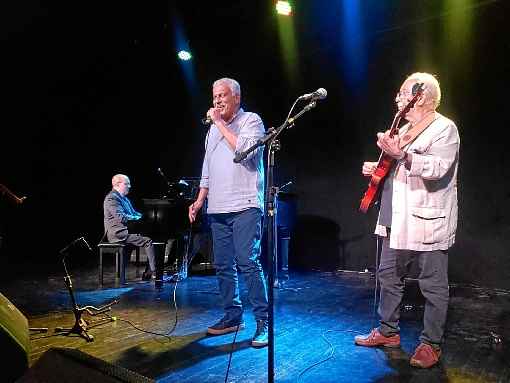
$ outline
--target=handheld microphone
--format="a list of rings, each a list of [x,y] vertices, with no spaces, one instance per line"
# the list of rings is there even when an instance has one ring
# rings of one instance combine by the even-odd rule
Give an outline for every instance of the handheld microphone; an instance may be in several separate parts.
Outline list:
[[[211,120],[210,116],[206,116],[206,117],[201,119],[201,123],[206,126],[208,126],[212,124],[212,118]]]
[[[312,100],[312,101],[325,99],[327,97],[327,93],[326,89],[322,88],[320,88],[315,91],[311,93],[305,94],[299,97],[299,100]]]

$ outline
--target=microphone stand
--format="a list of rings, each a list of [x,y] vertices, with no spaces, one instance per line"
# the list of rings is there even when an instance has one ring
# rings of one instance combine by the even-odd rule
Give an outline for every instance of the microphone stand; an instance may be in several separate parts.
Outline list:
[[[279,220],[278,216],[279,212],[279,193],[285,188],[293,182],[291,180],[282,186],[273,186],[272,193],[273,193],[274,207],[273,232],[273,244],[274,263],[273,267],[274,273],[274,287],[279,288],[283,287],[283,282],[280,282],[279,279],[278,271],[280,267],[278,263],[278,248],[279,244],[278,225]],[[275,140],[272,148],[272,152],[280,150],[280,144],[279,140]],[[288,259],[287,262],[281,264],[282,270],[284,266],[288,268]],[[273,168],[274,166],[274,155],[273,153],[271,161]]]
[[[285,128],[290,128],[294,126],[294,122],[306,112],[310,110],[316,106],[316,101],[314,100],[308,104],[298,113],[293,117],[287,119],[280,127],[276,128],[271,128],[266,135],[246,150],[242,152],[236,153],[235,157],[233,161],[236,163],[238,163],[245,159],[249,154],[259,147],[268,143],[275,139]]]
[[[68,254],[68,249],[77,242],[81,240],[85,242],[85,238],[81,237],[69,244],[59,252],[62,258],[65,274],[64,280],[68,290],[73,308],[73,312],[75,317],[75,323],[72,328],[56,327],[54,332],[65,332],[63,335],[76,334],[84,338],[90,343],[94,340],[93,336],[87,332],[88,329],[114,320],[115,319],[110,318],[97,321],[91,324],[82,318],[82,314],[85,312],[92,316],[102,314],[110,310],[112,305],[118,303],[118,299],[114,301],[98,308],[90,305],[82,307],[78,306],[72,287],[72,281],[65,262],[65,259]]]
[[[168,189],[167,190],[167,194],[168,192],[172,186],[172,185],[166,176],[161,169],[162,168],[158,168],[157,170],[158,174],[162,177],[166,184]],[[165,199],[167,197],[165,193],[165,196],[162,198]]]
[[[268,274],[268,367],[268,383],[274,383],[274,302],[274,267],[276,255],[274,245],[274,231],[276,227],[275,219],[276,215],[275,210],[275,197],[277,193],[277,189],[274,185],[273,176],[273,172],[275,165],[275,159],[274,152],[280,149],[280,143],[276,139],[284,129],[292,127],[297,119],[316,106],[316,101],[312,100],[299,112],[295,116],[286,119],[284,123],[277,128],[271,128],[266,135],[245,151],[235,154],[234,162],[239,163],[258,147],[268,144],[268,157],[266,187],[266,201],[268,222],[267,227]]]

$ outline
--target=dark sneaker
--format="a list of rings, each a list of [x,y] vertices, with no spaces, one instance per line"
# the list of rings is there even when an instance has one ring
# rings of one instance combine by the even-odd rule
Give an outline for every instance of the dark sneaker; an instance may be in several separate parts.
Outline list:
[[[362,346],[369,347],[383,346],[384,347],[400,347],[400,337],[398,334],[388,337],[381,334],[378,329],[373,329],[370,334],[365,335],[361,335],[355,336],[355,344]]]
[[[431,346],[422,342],[416,349],[414,354],[410,360],[410,364],[415,367],[424,368],[429,368],[433,366],[438,363],[442,351],[435,349]]]
[[[257,320],[257,328],[254,336],[251,343],[253,347],[263,347],[267,345],[268,343],[268,321],[266,320]]]
[[[224,316],[221,320],[212,326],[208,327],[207,333],[213,335],[220,335],[229,333],[244,329],[245,325],[242,319],[228,319]]]
[[[151,272],[150,270],[147,270],[143,272],[142,276],[142,280],[145,281],[150,281],[151,279],[155,279],[155,273]]]

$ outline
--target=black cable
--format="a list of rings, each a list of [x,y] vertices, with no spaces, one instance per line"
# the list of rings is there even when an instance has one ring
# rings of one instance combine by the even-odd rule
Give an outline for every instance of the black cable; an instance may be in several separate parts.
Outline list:
[[[134,325],[131,321],[123,319],[117,319],[124,322],[125,322],[129,324],[134,328],[142,332],[159,336],[168,337],[166,338],[171,339],[170,335],[174,332],[177,326],[178,322],[178,309],[176,301],[176,292],[179,279],[180,278],[176,278],[173,293],[173,300],[175,316],[174,323],[170,330],[167,331],[167,333],[161,333],[145,330]]]
[[[168,331],[166,335],[169,336],[176,328],[178,321],[178,308],[176,302],[176,292],[178,281],[176,279],[173,294],[174,307],[175,311],[175,318],[173,327]]]
[[[206,294],[218,295],[221,294],[217,291],[209,291],[201,290],[197,290],[193,292],[195,293]]]
[[[118,318],[107,313],[100,314],[108,318],[112,321],[120,321],[125,322],[129,324],[134,328],[139,331],[150,334],[160,336],[166,337],[169,339],[171,339],[170,335],[175,331],[178,323],[178,308],[176,302],[176,298],[177,280],[174,287],[173,295],[173,299],[175,312],[175,318],[174,323],[170,330],[166,333],[160,333],[146,330],[135,325],[130,320]],[[55,334],[37,337],[36,338],[30,337],[30,340],[36,341],[37,340],[56,336],[69,335],[66,333],[55,333]]]
[[[333,358],[334,353],[336,348],[326,337],[325,334],[331,332],[345,332],[349,333],[360,334],[360,332],[358,331],[351,330],[347,330],[341,329],[343,330],[327,330],[321,334],[321,336],[329,346],[329,348],[330,352],[328,357],[310,365],[300,372],[297,378],[296,382],[299,382],[300,379],[304,374],[312,369],[317,366]]]
[[[330,353],[328,357],[317,362],[307,367],[299,373],[297,378],[297,382],[299,382],[300,378],[307,372],[313,368],[329,360],[333,357],[335,350],[335,346],[326,338],[325,334],[329,332],[345,332],[357,334],[361,334],[361,331],[347,330],[327,330],[320,335],[330,347]],[[379,287],[378,268],[379,261],[380,243],[380,238],[378,235],[376,243],[375,278],[375,284],[373,300],[372,319],[371,318],[372,327],[370,328],[375,328],[375,324],[377,300],[377,292]],[[373,348],[376,350],[377,354],[377,348]]]
[[[166,333],[160,333],[147,330],[139,327],[134,324],[129,320],[114,317],[106,313],[102,314],[108,317],[114,321],[117,320],[130,324],[132,327],[141,332],[164,337],[171,339],[170,335],[175,331],[178,321],[178,308],[176,302],[176,292],[178,281],[176,280],[173,293],[173,300],[175,312],[175,318],[174,323],[171,329]]]
[[[54,333],[50,335],[41,336],[37,337],[34,337],[30,336],[30,341],[35,341],[41,339],[49,338],[59,336],[67,335],[69,334],[64,332],[62,333]]]
[[[229,354],[229,358],[228,365],[226,373],[224,382],[226,383],[228,379],[229,372],[231,364],[232,354],[233,356],[234,347],[237,335],[241,324],[239,324],[236,329],[235,335],[231,345],[231,349]]]
[[[175,317],[174,324],[168,332],[164,334],[145,330],[135,325],[131,321],[124,319],[118,318],[107,313],[100,314],[108,318],[112,321],[118,320],[130,324],[134,328],[142,332],[159,336],[168,337],[166,338],[171,339],[170,335],[174,332],[177,326],[178,322],[178,309],[176,301],[176,292],[178,281],[178,277],[175,282],[173,293],[173,300],[175,313]],[[30,341],[35,341],[41,339],[48,338],[56,336],[68,335],[68,333],[53,333],[55,334],[36,337],[29,337]],[[64,312],[74,312],[71,310],[66,310]],[[58,311],[54,311],[57,313],[63,313]]]

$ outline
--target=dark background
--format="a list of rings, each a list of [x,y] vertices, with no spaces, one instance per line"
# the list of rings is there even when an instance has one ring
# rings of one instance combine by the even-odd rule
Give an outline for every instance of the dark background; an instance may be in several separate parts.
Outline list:
[[[508,105],[508,1],[466,1],[463,7],[448,7],[449,1],[303,1],[295,3],[293,20],[297,45],[293,76],[286,70],[272,1],[173,2],[161,1],[97,1],[48,4],[34,0],[2,4],[2,72],[1,181],[17,194],[29,197],[23,205],[15,206],[4,198],[0,202],[4,237],[2,253],[8,268],[22,270],[25,263],[58,268],[58,250],[82,234],[94,245],[102,236],[102,202],[115,172],[130,175],[134,205],[140,208],[141,198],[162,196],[166,186],[156,170],[160,166],[170,180],[200,175],[205,129],[199,123],[210,104],[211,82],[223,76],[240,81],[244,108],[259,113],[267,126],[280,126],[297,96],[324,86],[329,97],[299,120],[294,128],[283,133],[281,150],[277,155],[276,183],[294,182],[290,190],[298,195],[298,218],[291,244],[290,268],[361,270],[374,267],[376,211],[361,215],[357,209],[368,182],[359,174],[363,160],[375,160],[380,153],[375,144],[376,133],[388,128],[395,112],[393,98],[405,76],[417,70],[435,73],[442,84],[443,100],[439,110],[458,124],[462,141],[459,174],[459,225],[456,245],[450,251],[450,282],[472,283],[510,289],[510,219]],[[177,42],[181,36],[195,56],[185,67],[176,59]],[[353,32],[346,21],[350,3],[358,4],[359,23]],[[445,26],[452,19],[469,31],[467,37]],[[96,263],[96,256],[83,252],[76,256]]]

